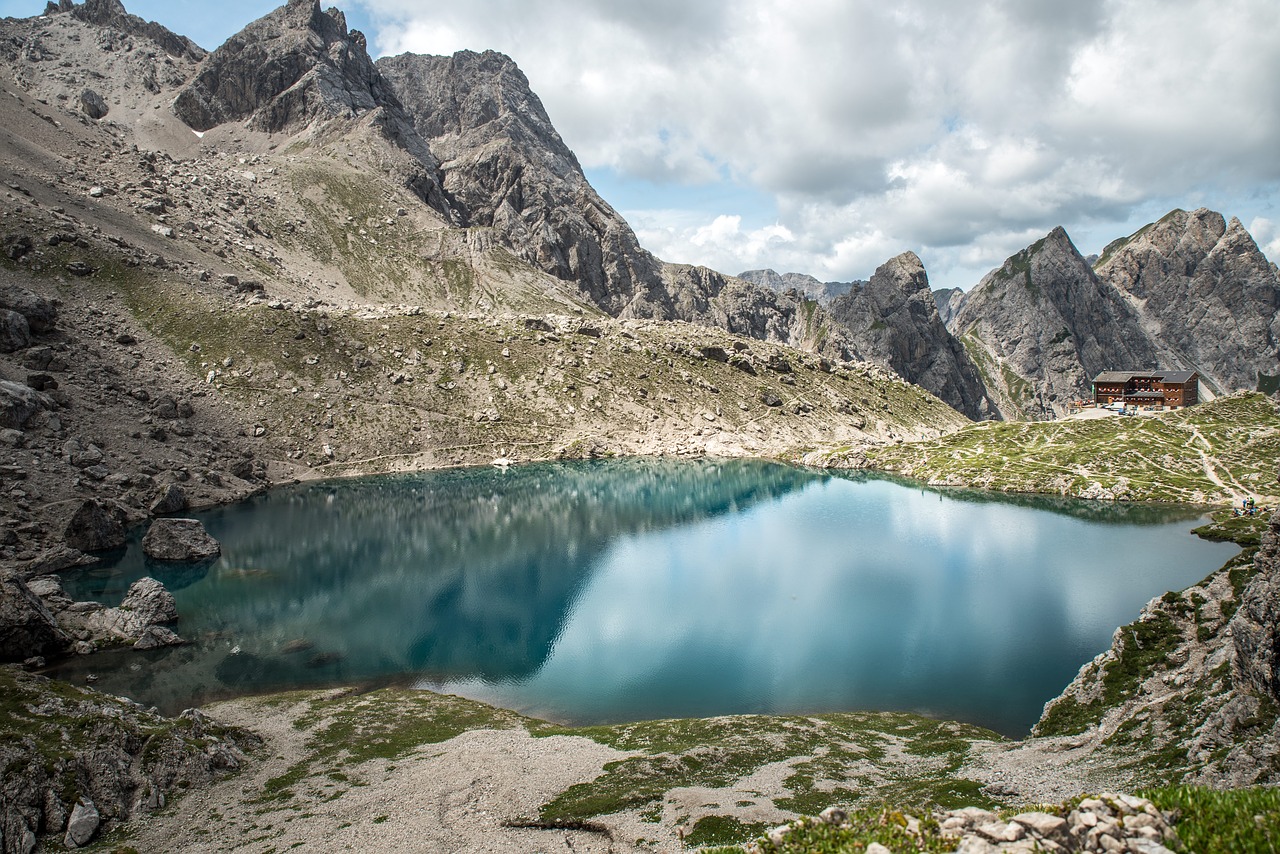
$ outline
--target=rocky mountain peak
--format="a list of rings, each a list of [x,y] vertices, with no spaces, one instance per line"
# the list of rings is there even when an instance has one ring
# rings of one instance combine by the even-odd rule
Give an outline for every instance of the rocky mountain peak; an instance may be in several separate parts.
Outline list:
[[[178,116],[193,129],[204,131],[224,122],[244,120],[255,129],[270,132],[299,130],[318,118],[355,117],[381,107],[400,106],[375,69],[362,34],[346,30],[345,16],[335,9],[323,13],[317,0],[291,0],[286,4],[244,28],[207,57],[193,80],[183,89],[173,103]]]
[[[890,367],[905,378],[922,386],[970,418],[979,419],[995,416],[996,409],[986,394],[978,371],[962,347],[947,330],[938,311],[923,263],[914,252],[906,251],[879,266],[866,286],[834,299],[830,305],[831,313],[851,335],[859,355]]]
[[[820,305],[826,306],[836,297],[858,289],[865,285],[864,281],[842,282],[823,282],[810,275],[792,272],[780,274],[774,269],[762,269],[745,271],[738,274],[738,278],[764,286],[780,293],[793,289],[811,299],[816,299]]]
[[[153,40],[167,53],[175,57],[198,61],[206,55],[206,51],[187,38],[174,33],[158,23],[148,21],[128,13],[121,0],[87,0],[78,6],[71,0],[59,0],[58,4],[48,1],[44,15],[68,14],[80,21],[100,27],[114,29],[127,34],[144,37]]]
[[[921,291],[927,291],[932,298],[924,265],[918,256],[912,251],[906,251],[884,263],[876,271],[871,280],[870,287],[891,286],[901,291],[909,297],[917,295]]]

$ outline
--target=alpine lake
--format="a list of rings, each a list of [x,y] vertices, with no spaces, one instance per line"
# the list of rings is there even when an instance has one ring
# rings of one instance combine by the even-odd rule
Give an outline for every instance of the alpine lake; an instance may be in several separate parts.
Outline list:
[[[1189,532],[1203,511],[1197,508],[1091,502],[928,488],[868,473],[832,474],[761,461],[626,459],[461,469],[309,483],[274,489],[250,501],[194,514],[223,545],[222,558],[202,565],[153,563],[143,557],[138,530],[125,551],[90,569],[63,575],[68,594],[117,606],[132,581],[151,574],[173,591],[181,617],[175,628],[188,645],[146,652],[119,649],[65,662],[52,673],[82,684],[92,673],[97,688],[172,712],[224,697],[336,685],[411,685],[461,695],[557,722],[580,724],[746,713],[783,714],[862,710],[909,711],[986,726],[1012,738],[1026,735],[1044,707],[1152,597],[1196,583],[1239,551],[1236,545],[1202,541]]]

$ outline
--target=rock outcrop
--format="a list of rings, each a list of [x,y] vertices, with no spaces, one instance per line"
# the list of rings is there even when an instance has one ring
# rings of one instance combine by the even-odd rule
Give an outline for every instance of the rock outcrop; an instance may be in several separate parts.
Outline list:
[[[1218,212],[1202,208],[1190,212],[1175,210],[1131,236],[1109,244],[1095,268],[1099,278],[1125,293],[1162,351],[1162,367],[1195,369],[1217,393],[1256,389],[1269,392],[1280,386],[1280,278],[1239,220],[1233,217],[1228,224]]]
[[[1060,226],[1044,238],[1010,258],[968,292],[952,323],[952,332],[960,339],[982,372],[984,383],[1006,418],[1050,419],[1066,414],[1072,402],[1089,396],[1092,378],[1106,369],[1155,369],[1160,356],[1134,309],[1115,288],[1099,280]]]
[[[1032,734],[1038,737],[1064,737],[1057,750],[1086,750],[1092,763],[1118,761],[1159,774],[1163,779],[1220,787],[1275,785],[1280,781],[1280,635],[1280,513],[1272,514],[1257,550],[1249,550],[1195,586],[1151,600],[1134,623],[1116,630],[1111,647],[1085,666],[1061,695],[1050,702]]]
[[[1280,510],[1272,518],[1254,559],[1255,575],[1243,592],[1240,604],[1231,623],[1233,674],[1237,681],[1250,686],[1253,690],[1280,706]]]
[[[206,55],[206,51],[188,38],[174,33],[160,24],[129,14],[119,0],[87,0],[78,6],[66,1],[57,6],[51,3],[45,13],[65,12],[82,21],[151,40],[161,47],[165,52],[174,57],[198,61]]]
[[[881,265],[865,286],[833,300],[829,307],[832,316],[844,327],[861,357],[889,367],[904,378],[923,387],[971,419],[981,420],[999,416],[999,412],[987,395],[980,374],[961,344],[948,332],[938,312],[923,264],[913,252],[906,252]]]
[[[127,700],[73,687],[6,667],[0,669],[0,694],[4,695],[6,713],[0,725],[0,768],[7,769],[0,779],[0,836],[5,854],[22,854],[35,850],[43,840],[49,846],[79,847],[124,821],[162,809],[176,793],[205,785],[242,767],[246,752],[262,743],[255,735],[213,723],[195,709],[174,720],[145,710]]]
[[[57,576],[47,575],[31,579],[28,587],[48,609],[59,628],[69,636],[77,639],[76,652],[91,653],[94,649],[128,645],[140,650],[179,645],[185,642],[170,628],[178,618],[176,603],[171,593],[156,579],[147,576],[132,583],[119,607],[105,607],[96,601],[74,602],[65,593]]]

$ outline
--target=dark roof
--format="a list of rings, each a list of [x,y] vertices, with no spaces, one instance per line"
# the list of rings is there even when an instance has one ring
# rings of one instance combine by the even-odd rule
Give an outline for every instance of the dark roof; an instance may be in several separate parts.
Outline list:
[[[1159,380],[1168,384],[1184,384],[1188,382],[1194,377],[1198,377],[1198,373],[1194,371],[1167,371],[1157,370],[1155,371],[1106,371],[1099,374],[1092,382],[1097,383],[1126,383],[1135,377],[1147,377]]]

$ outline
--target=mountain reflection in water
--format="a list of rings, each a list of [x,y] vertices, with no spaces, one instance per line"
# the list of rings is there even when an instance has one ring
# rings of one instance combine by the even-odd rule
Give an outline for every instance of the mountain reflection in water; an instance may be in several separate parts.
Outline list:
[[[224,546],[223,557],[204,567],[170,567],[145,563],[135,540],[118,563],[66,578],[69,594],[117,604],[132,580],[152,573],[175,592],[187,647],[144,653],[124,651],[74,661],[58,669],[73,680],[92,670],[104,689],[173,711],[219,696],[340,683],[417,682],[557,719],[585,722],[742,712],[797,712],[845,709],[910,709],[968,720],[1014,734],[1025,731],[1043,705],[1151,596],[1198,580],[1233,554],[1234,547],[1198,541],[1187,532],[1187,508],[1132,507],[932,491],[874,476],[839,477],[757,461],[622,460],[458,470],[319,483],[281,489],[240,505],[197,514]]]

